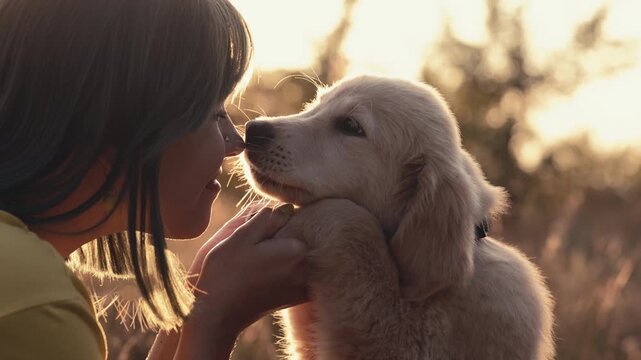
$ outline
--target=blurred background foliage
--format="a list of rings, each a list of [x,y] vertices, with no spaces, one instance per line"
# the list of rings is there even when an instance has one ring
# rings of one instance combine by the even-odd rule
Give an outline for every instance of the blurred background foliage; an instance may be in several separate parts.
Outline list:
[[[470,44],[460,40],[446,23],[439,41],[426,55],[419,79],[438,88],[449,103],[460,124],[464,145],[477,159],[491,182],[506,188],[510,195],[511,209],[493,226],[492,235],[520,248],[543,270],[556,301],[555,312],[558,359],[641,359],[641,244],[641,170],[639,154],[631,150],[604,153],[595,148],[586,135],[580,135],[546,148],[539,162],[527,161],[527,149],[539,140],[529,126],[528,117],[533,109],[552,97],[571,94],[585,82],[616,73],[637,62],[632,50],[638,45],[629,40],[608,38],[602,29],[609,10],[605,5],[576,27],[573,38],[566,48],[543,61],[533,61],[526,45],[526,34],[520,8],[507,8],[498,0],[486,0],[488,38],[484,44]],[[286,69],[255,74],[244,93],[228,108],[240,128],[247,120],[262,115],[272,116],[295,113],[314,97],[318,84],[331,84],[344,76],[349,59],[344,56],[342,47],[352,22],[352,12],[357,0],[345,0],[343,16],[319,46],[315,65],[311,69]],[[269,317],[246,329],[239,341],[233,358],[247,360],[275,359],[278,330]],[[110,359],[143,359],[154,335],[131,329],[127,332],[112,318],[108,317],[104,326],[110,340]],[[216,202],[209,236],[233,213],[246,188],[240,179],[230,176],[228,187]],[[203,240],[171,244],[182,258],[189,261]]]

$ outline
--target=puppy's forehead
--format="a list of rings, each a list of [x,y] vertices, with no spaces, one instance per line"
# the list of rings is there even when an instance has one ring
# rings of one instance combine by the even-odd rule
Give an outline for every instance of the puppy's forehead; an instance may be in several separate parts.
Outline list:
[[[317,97],[320,102],[325,102],[336,101],[337,99],[348,98],[354,99],[361,98],[370,98],[370,99],[379,95],[381,91],[381,82],[377,78],[362,76],[364,77],[348,78],[339,82],[331,87],[320,89]]]
[[[318,103],[326,104],[331,103],[335,105],[343,103],[355,102],[359,96],[358,92],[353,88],[338,85],[330,88],[325,88],[319,91],[317,98]]]
[[[368,109],[371,108],[371,100],[368,100],[366,96],[351,89],[333,87],[328,90],[318,94],[317,98],[311,103],[309,105],[310,114],[322,114],[324,117],[351,114],[360,109],[365,105]]]
[[[393,102],[398,105],[405,105],[418,104],[426,102],[435,103],[441,103],[441,95],[430,85],[400,79],[365,75],[343,79],[333,86],[319,89],[317,96],[317,101],[323,103],[332,102],[338,99],[347,98],[357,101],[366,101],[375,103],[382,102],[384,103]]]
[[[355,105],[363,104],[359,108],[367,108],[377,126],[384,126],[385,137],[396,137],[408,140],[416,138],[425,138],[427,132],[431,138],[456,142],[458,136],[458,127],[452,114],[444,99],[437,90],[426,84],[401,79],[364,75],[343,80],[319,93],[318,103],[330,105],[320,107],[333,108],[335,104],[343,111],[353,109]],[[339,106],[343,102],[346,106]]]

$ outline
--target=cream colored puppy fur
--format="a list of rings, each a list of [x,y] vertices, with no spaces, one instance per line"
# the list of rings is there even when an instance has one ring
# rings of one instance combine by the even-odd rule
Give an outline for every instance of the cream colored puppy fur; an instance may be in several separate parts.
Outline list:
[[[285,311],[284,315],[290,359],[347,359],[550,359],[554,357],[552,303],[551,297],[537,268],[519,250],[490,238],[475,242],[475,225],[501,211],[505,202],[503,189],[488,184],[478,165],[462,147],[455,119],[440,95],[428,85],[396,79],[362,76],[345,80],[326,90],[300,114],[257,121],[266,121],[271,130],[260,145],[252,146],[250,126],[244,165],[252,186],[268,196],[301,205],[301,209],[278,235],[303,238],[310,248],[311,302]]]

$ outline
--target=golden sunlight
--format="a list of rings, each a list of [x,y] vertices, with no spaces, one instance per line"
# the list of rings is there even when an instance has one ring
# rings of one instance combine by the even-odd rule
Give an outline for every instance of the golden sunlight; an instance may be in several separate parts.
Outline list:
[[[487,37],[485,26],[487,12],[484,0],[457,0],[453,1],[433,0],[396,0],[391,8],[390,3],[376,0],[362,0],[356,4],[352,19],[352,26],[344,44],[344,54],[348,62],[347,74],[370,72],[386,75],[416,78],[425,62],[429,62],[428,51],[441,34],[444,20],[449,18],[454,33],[461,39],[469,43],[482,44]],[[641,93],[641,66],[637,63],[612,75],[588,81],[572,94],[550,97],[531,107],[529,120],[543,147],[586,132],[597,149],[605,151],[631,147],[641,142],[641,109],[635,95]],[[248,20],[255,38],[256,48],[255,66],[258,72],[281,68],[295,68],[314,76],[314,69],[312,63],[320,42],[336,25],[341,17],[343,0],[314,1],[286,0],[263,2],[248,0],[233,0],[235,4]],[[570,41],[574,28],[602,6],[609,5],[609,12],[604,31],[606,35],[619,39],[641,40],[641,29],[638,25],[638,16],[641,12],[641,3],[623,0],[607,1],[598,0],[561,2],[550,0],[530,2],[512,0],[504,2],[507,7],[523,6],[523,15],[529,52],[534,60],[544,62]],[[637,43],[635,60],[641,59],[641,49]],[[529,154],[535,156],[536,151]]]

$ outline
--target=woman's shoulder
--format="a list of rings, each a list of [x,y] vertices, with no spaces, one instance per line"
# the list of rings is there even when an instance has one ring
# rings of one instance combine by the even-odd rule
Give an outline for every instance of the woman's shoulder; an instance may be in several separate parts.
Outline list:
[[[32,307],[59,301],[75,299],[86,299],[86,297],[77,286],[75,277],[70,271],[61,255],[48,243],[26,228],[22,223],[16,222],[14,218],[9,219],[7,213],[0,213],[0,317]]]

